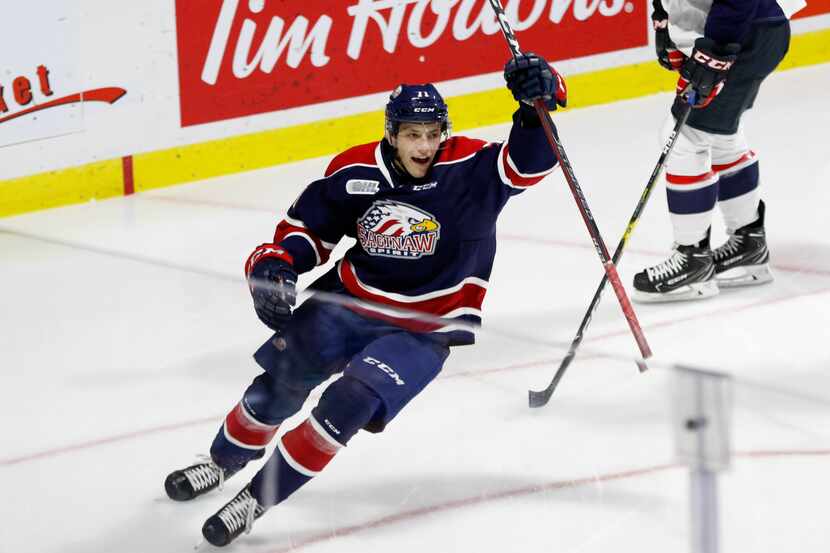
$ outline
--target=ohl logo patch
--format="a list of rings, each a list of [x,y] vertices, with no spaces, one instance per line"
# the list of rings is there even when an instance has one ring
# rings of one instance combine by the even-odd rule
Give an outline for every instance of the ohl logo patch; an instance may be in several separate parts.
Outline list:
[[[440,225],[434,216],[406,203],[383,200],[375,202],[357,222],[357,237],[365,251],[371,255],[411,259],[417,259],[425,255],[434,255],[440,236]]]

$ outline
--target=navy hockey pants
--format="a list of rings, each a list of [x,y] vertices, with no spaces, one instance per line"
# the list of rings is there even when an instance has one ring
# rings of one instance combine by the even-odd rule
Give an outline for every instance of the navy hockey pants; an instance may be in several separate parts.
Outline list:
[[[768,75],[772,73],[787,53],[790,42],[790,26],[788,20],[771,22],[760,22],[754,23],[746,40],[745,40],[734,67],[728,74],[724,88],[705,109],[692,109],[686,124],[692,128],[714,134],[731,135],[737,132],[744,112],[753,107],[761,85]],[[681,106],[676,102],[671,111],[677,118]]]
[[[298,308],[282,337],[285,342],[284,350],[279,347],[279,335],[275,335],[259,348],[253,357],[266,373],[256,377],[245,393],[243,402],[253,416],[264,424],[277,425],[300,409],[313,388],[339,372],[354,377],[376,393],[381,400],[381,406],[365,429],[380,432],[441,370],[449,352],[440,335],[412,333],[380,320],[367,318],[338,305],[315,301],[311,299]]]

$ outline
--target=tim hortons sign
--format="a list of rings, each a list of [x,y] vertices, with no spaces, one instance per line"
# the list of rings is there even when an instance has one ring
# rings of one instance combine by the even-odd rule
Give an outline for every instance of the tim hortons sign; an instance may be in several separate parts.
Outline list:
[[[390,90],[402,82],[434,82],[499,71],[509,56],[496,17],[486,0],[175,0],[182,127]],[[648,28],[643,0],[506,0],[504,8],[523,47],[555,61],[646,45]]]

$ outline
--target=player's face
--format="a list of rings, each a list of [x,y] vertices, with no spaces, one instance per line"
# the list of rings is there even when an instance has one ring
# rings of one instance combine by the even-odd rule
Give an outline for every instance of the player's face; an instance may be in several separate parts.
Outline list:
[[[440,145],[442,135],[440,122],[433,123],[402,123],[396,136],[391,137],[390,141],[397,151],[397,160],[407,171],[411,175],[417,178],[425,176],[429,169]]]

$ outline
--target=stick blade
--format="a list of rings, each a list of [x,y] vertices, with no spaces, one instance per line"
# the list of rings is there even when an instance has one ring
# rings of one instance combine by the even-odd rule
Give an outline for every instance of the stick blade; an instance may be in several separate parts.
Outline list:
[[[539,408],[545,406],[548,402],[553,392],[553,388],[549,388],[540,391],[532,390],[528,390],[529,408]]]

